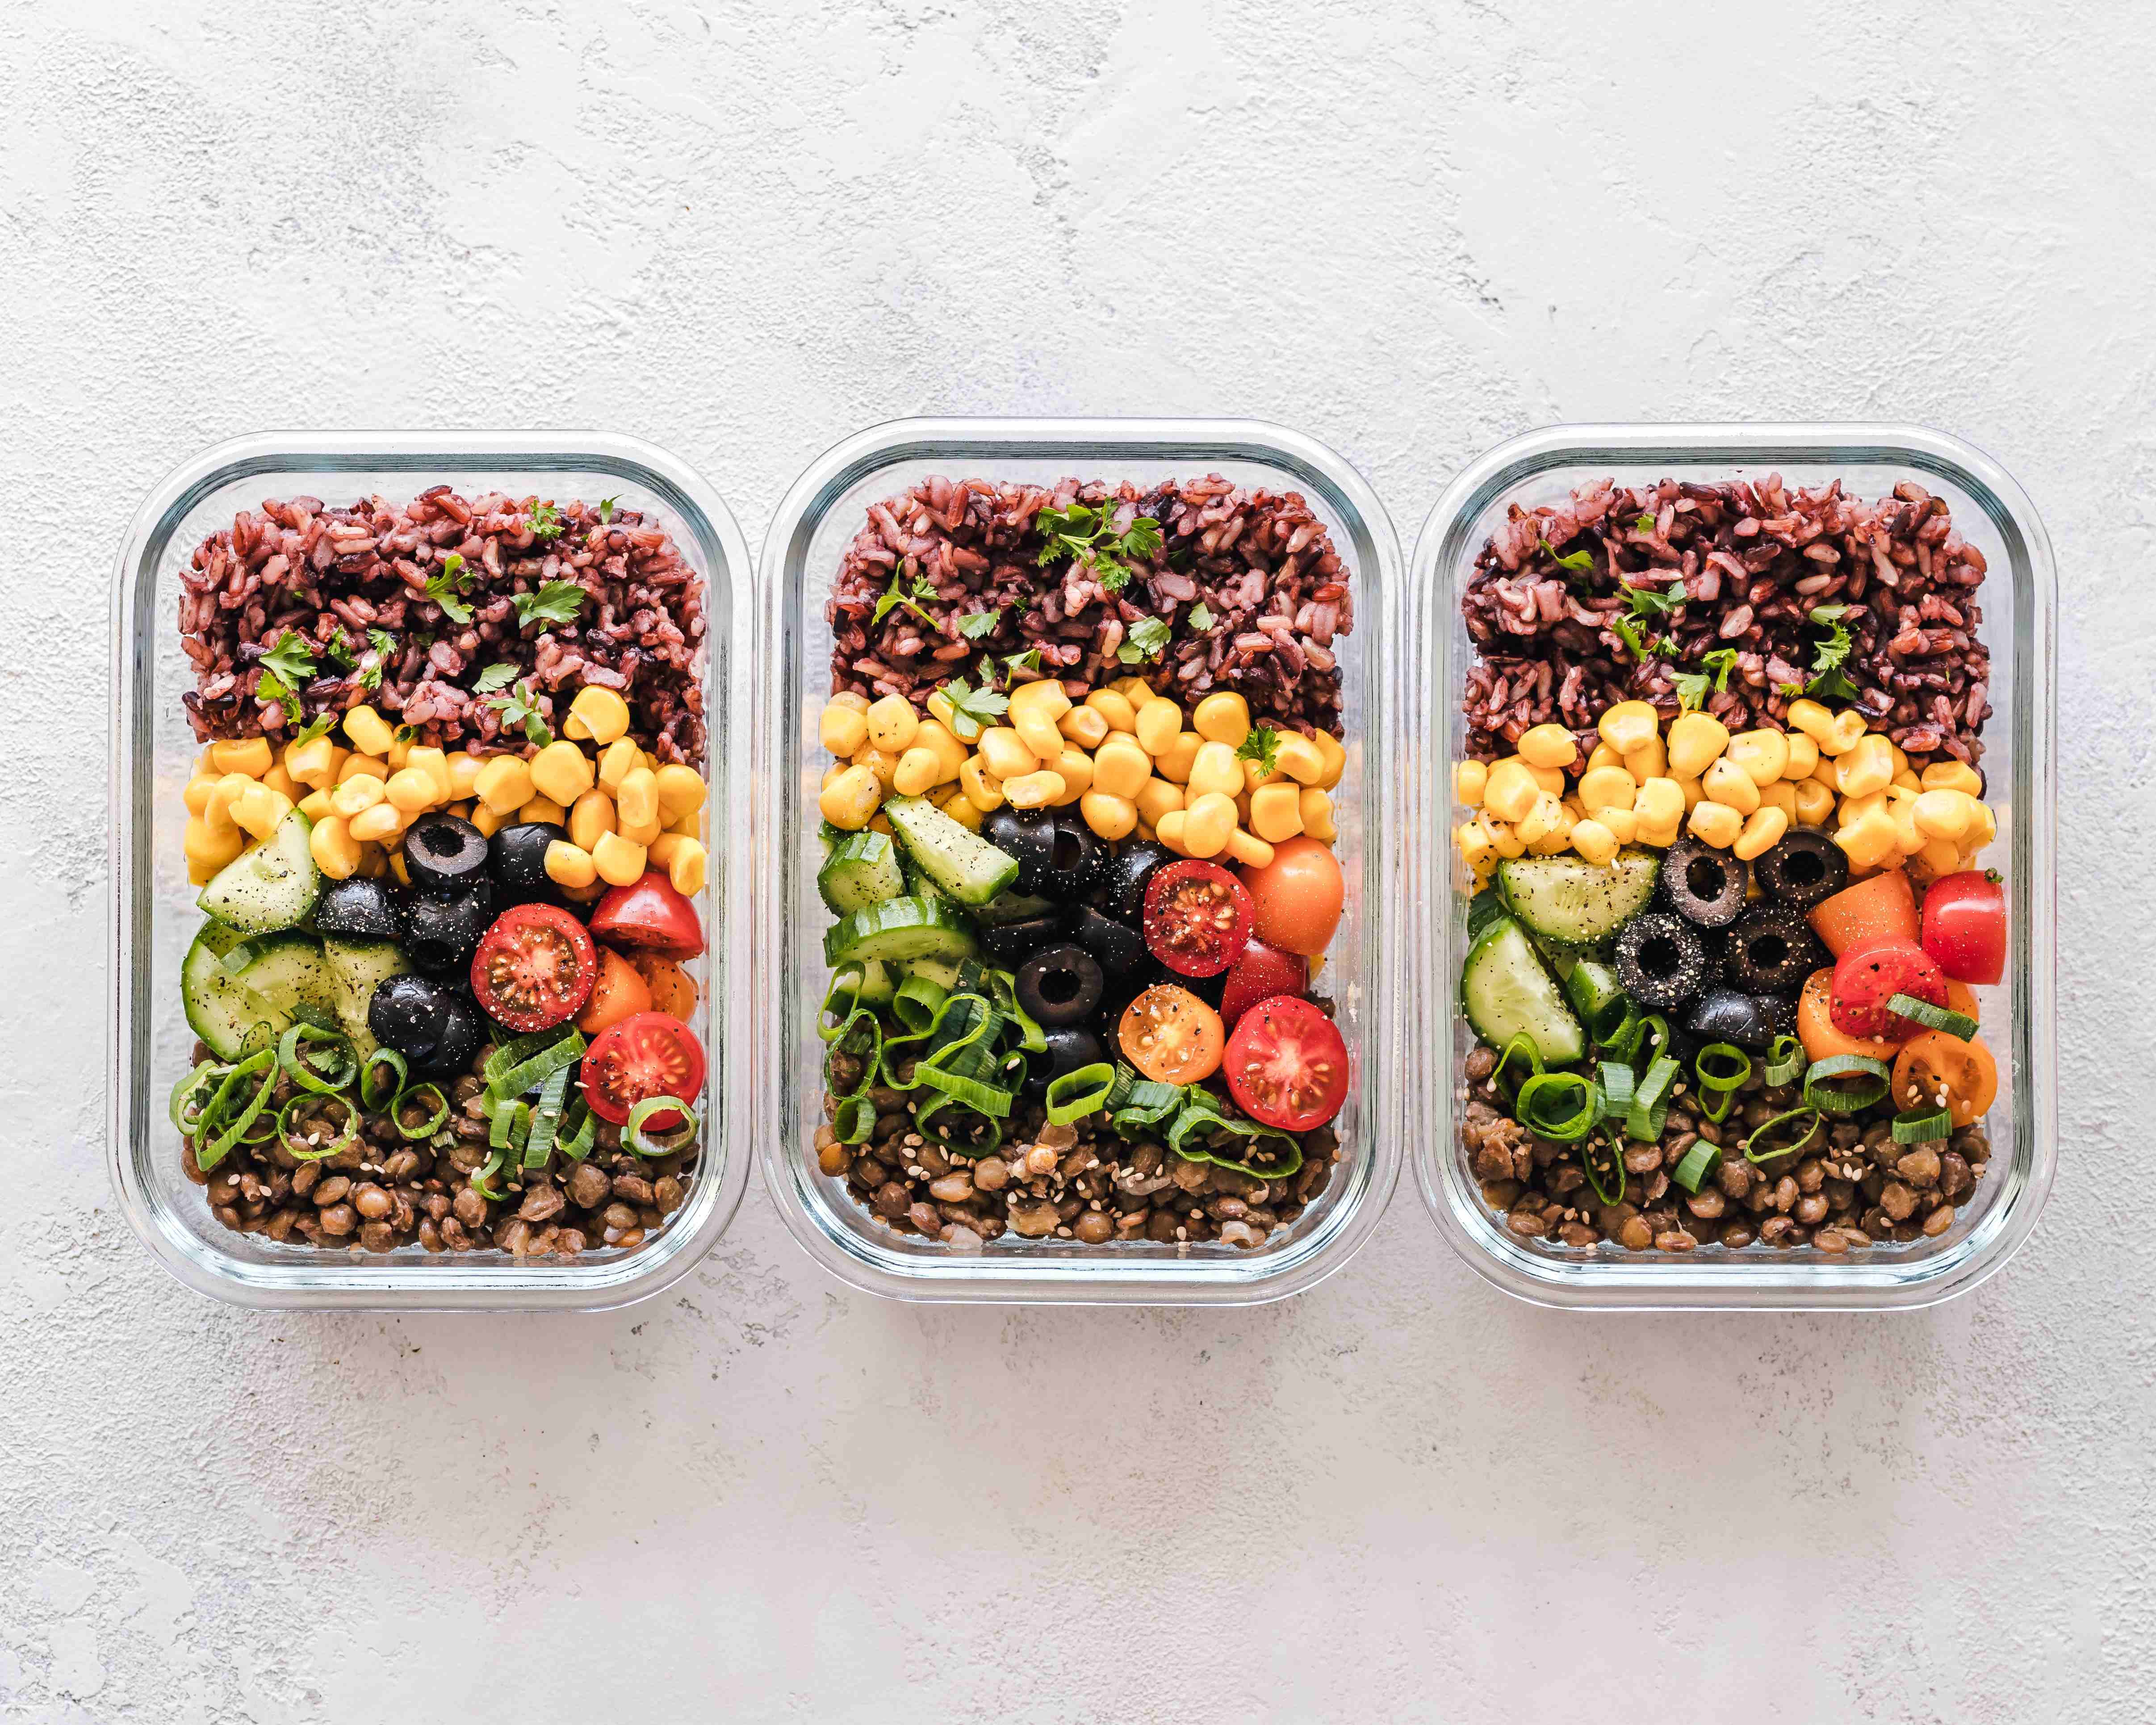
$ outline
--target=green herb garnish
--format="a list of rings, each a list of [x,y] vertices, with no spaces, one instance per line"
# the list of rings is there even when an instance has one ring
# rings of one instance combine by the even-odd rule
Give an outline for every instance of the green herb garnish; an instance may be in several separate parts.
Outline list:
[[[983,729],[993,725],[1009,707],[1007,696],[986,688],[973,690],[963,678],[954,678],[941,688],[952,714],[951,730],[962,742],[977,741]]]
[[[1666,637],[1648,640],[1642,638],[1632,618],[1613,614],[1609,620],[1609,625],[1642,664],[1655,655],[1674,657],[1677,649]]]
[[[473,609],[458,596],[476,579],[476,572],[469,570],[463,555],[452,552],[444,558],[440,570],[425,582],[424,596],[439,606],[445,616],[462,625],[472,621]]]
[[[297,723],[303,716],[303,709],[296,695],[275,671],[265,665],[261,670],[257,686],[257,696],[276,701],[283,709],[289,721]]]
[[[886,590],[878,601],[872,615],[872,624],[880,624],[891,611],[901,604],[912,610],[925,622],[933,625],[935,619],[923,607],[922,602],[935,602],[937,595],[924,577],[916,572],[911,577],[910,588],[906,583],[906,578],[902,570],[895,570]]]
[[[326,734],[336,722],[340,715],[330,711],[319,715],[306,724],[291,740],[293,744],[304,744]]]
[[[1254,726],[1235,752],[1238,759],[1256,762],[1262,777],[1270,777],[1277,772],[1278,731],[1270,726]]]
[[[316,661],[305,638],[289,629],[280,635],[271,649],[261,655],[259,662],[267,671],[273,672],[287,686],[295,688],[313,679],[316,673]]]
[[[502,692],[490,695],[485,703],[499,711],[505,727],[521,727],[529,742],[543,748],[555,740],[538,707],[538,697],[528,679]],[[483,685],[495,673],[507,668],[514,676],[514,668],[497,664],[483,671],[480,681]]]
[[[1703,704],[1711,685],[1715,692],[1726,692],[1728,674],[1737,660],[1737,650],[1732,647],[1712,650],[1702,655],[1700,671],[1679,673],[1673,676],[1672,683],[1677,693],[1681,711],[1697,711]]]
[[[1171,639],[1171,631],[1167,623],[1158,617],[1145,617],[1132,624],[1118,651],[1118,659],[1121,663],[1131,665],[1158,660]]]
[[[521,627],[536,621],[565,624],[574,622],[588,595],[575,581],[553,580],[545,582],[535,593],[515,593],[511,597]]]
[[[1664,617],[1685,603],[1688,596],[1681,581],[1665,586],[1625,586],[1621,588],[1632,616],[1650,621]]]
[[[597,507],[597,513],[602,524],[610,525],[619,501],[617,496],[609,496],[601,500]]]
[[[1040,671],[1043,667],[1040,649],[1033,648],[1017,655],[1007,656],[1003,661],[1005,666],[1004,680],[1005,688],[1009,689],[1018,671],[1024,670]]]
[[[487,695],[506,688],[516,681],[519,675],[519,667],[509,662],[496,662],[484,669],[474,683],[472,691],[475,695]]]
[[[1004,614],[1004,608],[998,608],[994,610],[973,613],[961,617],[958,620],[958,627],[963,636],[968,640],[978,640],[991,634],[998,627]]]
[[[529,521],[531,531],[536,538],[551,540],[559,536],[564,528],[559,510],[550,501],[537,505],[530,511]]]
[[[1214,627],[1215,619],[1206,604],[1201,600],[1185,615],[1185,626],[1193,632],[1204,633],[1210,631]]]
[[[1815,644],[1811,678],[1804,686],[1804,692],[1844,701],[1855,700],[1859,693],[1842,668],[1854,647],[1845,618],[1851,607],[1839,603],[1814,607],[1808,614],[1812,623],[1829,629],[1827,639]]]
[[[1635,531],[1643,534],[1650,534],[1655,531],[1657,517],[1655,512],[1650,511],[1644,511],[1635,519],[1634,526]]]
[[[1583,548],[1568,554],[1560,555],[1555,547],[1545,539],[1540,542],[1542,548],[1560,567],[1573,573],[1590,572],[1594,566],[1593,554],[1589,549]]]
[[[1138,516],[1121,536],[1111,536],[1106,529],[1118,506],[1111,500],[1094,507],[1075,502],[1066,510],[1044,509],[1035,516],[1036,526],[1046,539],[1037,562],[1043,566],[1066,559],[1090,567],[1105,593],[1122,592],[1134,572],[1132,562],[1149,561],[1161,548],[1163,541],[1158,521],[1151,516]]]

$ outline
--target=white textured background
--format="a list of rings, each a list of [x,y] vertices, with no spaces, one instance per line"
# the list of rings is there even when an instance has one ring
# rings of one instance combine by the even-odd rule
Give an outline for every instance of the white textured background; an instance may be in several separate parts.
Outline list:
[[[2156,53],[2143,8],[1858,1],[1810,7],[1309,3],[448,3],[17,0],[0,20],[0,1101],[10,1194],[0,1209],[0,1717],[28,1721],[1395,1719],[2146,1720],[2153,1709],[2152,1274],[2140,1169],[2148,1150],[2150,754]],[[647,436],[703,469],[757,539],[799,467],[845,431],[904,413],[1078,411],[1265,415],[1333,442],[1373,480],[1405,540],[1455,468],[1497,437],[1562,418],[1908,417],[1969,436],[2021,477],[2049,521],[2061,563],[2061,1173],[2044,1225],[2009,1271],[1948,1308],[1898,1318],[1581,1319],[1510,1304],[1450,1259],[1408,1185],[1361,1258],[1306,1298],[1243,1313],[917,1310],[839,1291],[784,1236],[760,1189],[680,1296],[609,1317],[498,1320],[247,1316],[169,1283],[113,1211],[100,1142],[107,571],[122,526],[157,477],[209,441],[272,425],[603,426]]]

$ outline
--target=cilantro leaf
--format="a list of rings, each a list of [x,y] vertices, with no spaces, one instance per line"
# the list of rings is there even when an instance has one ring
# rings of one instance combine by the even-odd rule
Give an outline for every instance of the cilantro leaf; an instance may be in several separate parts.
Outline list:
[[[1018,671],[1023,670],[1039,670],[1042,669],[1041,655],[1039,648],[1033,648],[1017,655],[1005,656],[1004,660],[1006,669],[1004,674],[1004,685],[1008,689]]]
[[[1214,627],[1215,619],[1206,604],[1201,600],[1186,614],[1185,625],[1194,633],[1208,633]]]
[[[287,629],[269,650],[261,655],[259,662],[265,670],[275,674],[285,686],[295,688],[313,679],[316,673],[316,661],[304,637]]]
[[[549,541],[558,536],[563,530],[563,523],[557,508],[551,501],[537,505],[530,511],[529,522],[533,536]]]
[[[490,694],[507,687],[516,681],[519,674],[518,666],[508,662],[495,662],[483,670],[473,685],[472,692],[477,695]]]
[[[395,637],[388,631],[378,629],[370,629],[367,632],[369,655],[367,661],[360,670],[357,678],[362,688],[371,691],[379,687],[388,663],[397,654],[398,645]]]
[[[331,637],[320,649],[323,658],[346,671],[356,666],[357,657],[353,649],[346,643],[341,634]]]
[[[597,507],[597,513],[602,524],[610,525],[619,501],[617,496],[609,496],[601,500]]]
[[[1671,682],[1678,697],[1681,710],[1684,711],[1697,711],[1703,705],[1710,680],[1705,673],[1680,672],[1672,675]]]
[[[1726,692],[1728,675],[1737,660],[1737,650],[1732,647],[1711,650],[1702,655],[1699,671],[1677,673],[1671,679],[1683,711],[1696,711],[1703,705],[1711,684],[1715,692]]]
[[[378,629],[370,629],[367,633],[369,644],[375,652],[386,657],[396,651],[396,638],[388,631]]]
[[[302,718],[303,709],[297,696],[275,670],[265,664],[260,671],[256,691],[258,696],[275,701],[284,708],[288,721],[295,723]]]
[[[308,722],[290,741],[295,745],[305,743],[326,734],[337,721],[341,715],[334,711],[325,711]]]
[[[1677,649],[1667,638],[1642,639],[1634,619],[1626,616],[1613,614],[1609,620],[1609,625],[1642,664],[1656,655],[1674,657]]]
[[[472,621],[473,609],[458,596],[476,579],[476,573],[468,569],[465,557],[459,552],[451,552],[444,558],[440,570],[427,580],[424,590],[425,597],[437,604],[446,616],[457,624],[466,624]]]
[[[1856,700],[1858,691],[1843,669],[1854,645],[1845,618],[1851,608],[1846,604],[1815,606],[1809,614],[1810,621],[1828,629],[1828,637],[1815,644],[1810,680],[1804,685],[1804,692],[1845,701]]]
[[[1686,601],[1687,594],[1681,581],[1666,586],[1624,586],[1622,589],[1632,617],[1651,620],[1666,616]]]
[[[537,704],[539,698],[528,678],[512,687],[488,696],[483,704],[495,707],[500,713],[505,728],[521,726],[529,742],[543,748],[554,740]],[[514,676],[514,668],[498,664],[483,671],[480,680],[483,685],[496,672],[508,669]]]
[[[574,622],[588,595],[578,583],[564,580],[546,581],[535,593],[513,593],[512,599],[521,627],[538,621],[566,624]]]
[[[906,578],[902,570],[895,570],[886,592],[879,599],[872,614],[872,624],[880,624],[891,610],[901,604],[912,610],[925,622],[933,625],[935,619],[922,606],[921,601],[932,602],[937,598],[927,579],[917,572],[911,577],[910,587],[905,585]]]
[[[1545,539],[1540,542],[1542,547],[1558,566],[1573,573],[1585,573],[1592,571],[1594,565],[1593,552],[1584,548],[1561,556],[1553,546]]]
[[[1148,562],[1160,551],[1163,542],[1158,521],[1150,516],[1138,516],[1122,535],[1109,535],[1107,528],[1118,505],[1112,499],[1094,506],[1075,502],[1066,510],[1044,509],[1035,516],[1035,526],[1045,540],[1037,562],[1043,566],[1065,560],[1089,567],[1105,592],[1112,594],[1122,591],[1135,572],[1132,563]]]
[[[1657,518],[1656,512],[1644,510],[1636,518],[1633,525],[1636,531],[1644,534],[1651,534],[1655,531]]]
[[[1131,626],[1116,655],[1120,662],[1131,665],[1158,660],[1171,639],[1171,631],[1168,624],[1159,618],[1148,616],[1139,619]]]
[[[1278,732],[1272,727],[1261,726],[1251,728],[1236,751],[1237,759],[1257,762],[1261,776],[1269,777],[1278,772],[1277,763]]]
[[[943,685],[941,689],[952,715],[950,729],[962,742],[977,741],[984,728],[993,725],[1009,708],[1008,696],[989,689],[973,690],[963,678],[957,678]]]
[[[1006,608],[999,607],[993,610],[973,613],[961,617],[958,620],[959,633],[968,640],[978,640],[991,634],[999,626]]]

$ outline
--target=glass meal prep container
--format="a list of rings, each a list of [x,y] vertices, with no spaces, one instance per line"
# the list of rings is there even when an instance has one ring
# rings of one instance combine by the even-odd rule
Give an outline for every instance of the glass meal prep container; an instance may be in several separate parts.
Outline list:
[[[2054,566],[2046,533],[2027,496],[1995,463],[1965,442],[1906,424],[1739,424],[1559,426],[1520,436],[1486,453],[1455,480],[1427,518],[1414,553],[1411,632],[1435,651],[1415,686],[1416,735],[1430,752],[1430,769],[1404,775],[1423,800],[1413,819],[1418,885],[1414,942],[1420,987],[1445,1056],[1418,1063],[1424,1129],[1414,1138],[1414,1176],[1442,1233],[1474,1270],[1510,1294],[1543,1305],[1626,1309],[1897,1309],[1933,1304],[1968,1290],[2000,1266],[2028,1235],[2047,1197],[2056,1161]],[[1830,1255],[1802,1249],[1703,1247],[1684,1255],[1629,1251],[1606,1241],[1583,1249],[1512,1235],[1484,1202],[1457,1139],[1466,1056],[1476,1042],[1459,1005],[1468,898],[1453,840],[1452,772],[1466,735],[1459,696],[1474,650],[1459,604],[1477,552],[1509,508],[1560,501],[1577,485],[1605,477],[1624,484],[1762,477],[1774,471],[1792,488],[1841,480],[1853,495],[1886,495],[1905,478],[1946,499],[1956,528],[1986,557],[1979,635],[1992,655],[1983,768],[1999,832],[1984,861],[2005,873],[2010,928],[2006,971],[1999,986],[1978,990],[1986,1038],[2000,1057],[2000,1091],[1984,1123],[1994,1152],[1986,1175],[1943,1235]]]
[[[745,723],[749,668],[735,661],[752,624],[753,577],[744,541],[726,506],[689,468],[665,452],[629,438],[583,433],[267,433],[213,447],[167,476],[142,504],[121,551],[113,595],[112,845],[113,1008],[108,1135],[110,1169],[121,1209],[151,1250],[187,1286],[243,1307],[419,1310],[607,1309],[649,1296],[687,1274],[730,1224],[747,1177],[747,1147],[730,1142],[730,1128],[747,1117],[748,1010],[748,819],[742,768],[726,745]],[[402,500],[444,481],[462,492],[536,490],[560,499],[614,495],[663,524],[707,583],[705,682],[709,726],[710,874],[698,905],[709,939],[696,1029],[708,1056],[701,1147],[687,1198],[656,1237],[633,1252],[595,1248],[572,1260],[519,1260],[499,1251],[429,1254],[414,1243],[383,1255],[287,1244],[224,1229],[181,1168],[180,1139],[167,1119],[167,1096],[189,1069],[194,1037],[182,1009],[178,967],[202,920],[182,851],[182,793],[198,750],[179,699],[195,682],[177,631],[178,577],[200,541],[265,499],[311,495],[335,506],[377,493]]]
[[[855,1287],[902,1299],[1154,1304],[1250,1303],[1306,1289],[1348,1260],[1376,1224],[1398,1176],[1403,1095],[1397,1045],[1403,1001],[1392,916],[1404,884],[1397,853],[1399,765],[1390,752],[1401,674],[1398,544],[1373,492],[1337,454],[1304,436],[1268,424],[1229,420],[906,419],[866,430],[841,443],[807,469],[779,507],[764,550],[762,660],[773,673],[757,734],[757,968],[778,1021],[759,1043],[758,1138],[766,1183],[788,1228],[816,1260]],[[829,980],[820,942],[831,917],[819,896],[819,713],[829,692],[832,636],[824,615],[831,580],[870,506],[931,475],[1055,482],[1067,475],[1142,485],[1214,473],[1235,482],[1301,492],[1351,566],[1356,626],[1338,640],[1348,763],[1336,809],[1347,903],[1324,972],[1350,1053],[1351,1091],[1337,1122],[1342,1163],[1322,1194],[1296,1220],[1255,1247],[998,1238],[973,1253],[886,1229],[815,1163],[811,1137],[824,1117],[816,1015]]]

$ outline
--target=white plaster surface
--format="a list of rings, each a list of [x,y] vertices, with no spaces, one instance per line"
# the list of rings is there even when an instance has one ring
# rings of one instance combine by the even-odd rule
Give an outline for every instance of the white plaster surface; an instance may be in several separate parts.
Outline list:
[[[1673,1719],[2132,1722],[2156,1717],[2149,1220],[2149,908],[2156,280],[2156,52],[2145,7],[1832,1],[1814,6],[1409,3],[788,3],[19,0],[0,10],[0,1105],[12,1196],[0,1210],[0,1716],[12,1721]],[[1299,1301],[1246,1312],[919,1309],[845,1292],[809,1265],[752,1189],[727,1240],[675,1296],[613,1317],[485,1319],[249,1316],[181,1291],[115,1214],[100,1149],[107,572],[122,526],[153,480],[208,442],[266,426],[603,426],[651,438],[702,469],[757,539],[800,466],[849,429],[911,412],[1248,413],[1305,428],[1360,465],[1408,538],[1451,472],[1501,435],[1564,418],[1908,417],[1969,436],[2020,476],[2048,520],[2061,562],[2061,1170],[2045,1223],[2007,1271],[1947,1308],[1894,1318],[1563,1317],[1507,1302],[1450,1257],[1409,1187],[1355,1263]]]

